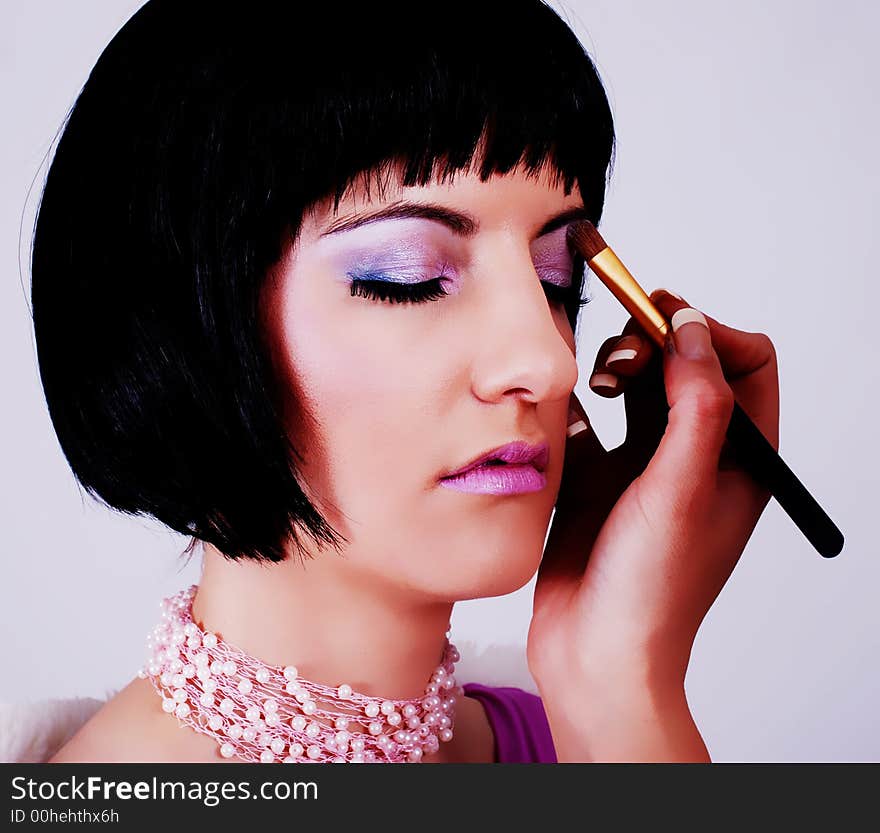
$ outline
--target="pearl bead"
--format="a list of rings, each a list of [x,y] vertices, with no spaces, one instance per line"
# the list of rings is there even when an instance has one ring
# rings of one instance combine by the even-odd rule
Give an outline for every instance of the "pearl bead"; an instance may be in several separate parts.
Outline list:
[[[237,664],[233,661],[229,660],[223,663],[223,673],[230,677],[234,676],[237,672]]]
[[[210,664],[210,669],[212,673],[218,676],[223,673],[223,669],[224,663],[219,660],[216,660]]]
[[[227,736],[234,739],[238,739],[242,737],[243,731],[243,727],[238,724],[232,723],[226,731]]]
[[[257,735],[257,730],[253,727],[249,726],[243,730],[242,736],[245,740],[249,742],[253,742]]]
[[[185,635],[189,637],[198,634],[198,629],[194,622],[189,622],[191,623],[187,623],[183,630]]]
[[[286,679],[290,681],[296,680],[298,676],[298,669],[294,666],[286,666],[283,670],[283,674]]]
[[[338,730],[344,730],[348,729],[349,725],[349,719],[344,717],[338,717],[334,722],[335,728]]]
[[[209,728],[215,731],[221,729],[223,724],[223,720],[220,716],[215,714],[210,717],[208,721]]]
[[[365,744],[364,739],[356,738],[351,741],[351,748],[353,752],[358,753],[364,752]]]
[[[203,689],[205,692],[212,693],[216,691],[217,683],[214,679],[210,678],[203,681]]]
[[[178,688],[173,693],[173,699],[178,703],[184,702],[187,698],[187,694],[185,690]]]
[[[216,647],[217,643],[217,638],[215,634],[208,632],[203,636],[202,641],[205,647],[210,649]]]
[[[375,717],[378,715],[380,710],[378,704],[372,703],[368,703],[364,709],[366,716],[371,717]]]
[[[203,692],[200,696],[200,702],[203,706],[211,708],[214,704],[214,697],[211,693]]]
[[[198,635],[193,635],[188,637],[186,641],[187,645],[190,649],[194,649],[200,646],[201,641]]]
[[[373,735],[377,735],[381,733],[382,729],[382,723],[378,721],[374,721],[369,724],[369,732]]]
[[[261,763],[271,763],[274,761],[275,757],[274,753],[270,749],[266,749],[261,753],[260,758]]]
[[[253,721],[257,721],[260,717],[260,712],[259,708],[255,706],[251,706],[246,710],[245,714],[248,720]]]
[[[269,733],[263,732],[265,733],[260,734],[258,740],[259,745],[264,746],[269,746],[272,741],[272,737]]]
[[[250,694],[253,688],[253,685],[250,680],[246,679],[242,679],[238,685],[238,689],[241,694],[245,695]]]
[[[180,703],[175,710],[175,714],[176,714],[178,718],[184,718],[188,716],[190,712],[190,706],[186,703]]]
[[[409,762],[419,762],[421,759],[423,754],[421,749],[417,747],[417,748],[411,750],[408,755]]]
[[[286,764],[289,764],[296,763],[296,760],[293,758],[288,756],[284,758],[282,762]]]
[[[430,682],[426,687],[426,693],[429,695],[437,695],[440,689],[439,685],[435,682]]]
[[[227,742],[223,744],[220,748],[221,755],[226,758],[230,758],[235,754],[235,750],[232,744]]]
[[[352,689],[350,685],[346,684],[343,684],[338,687],[338,696],[342,699],[348,699],[352,693]]]
[[[312,700],[308,700],[302,704],[302,708],[303,712],[307,715],[313,715],[317,710],[317,704]]]
[[[207,653],[203,652],[198,652],[193,658],[193,662],[197,667],[206,666],[209,664],[210,659]]]
[[[396,741],[401,744],[405,743],[408,737],[408,733],[404,730],[399,730],[392,735]]]
[[[346,731],[338,731],[335,736],[337,744],[347,743],[350,738],[350,734]]]
[[[172,675],[172,686],[176,688],[182,688],[186,683],[186,679],[183,674],[178,674]]]
[[[402,720],[402,716],[397,712],[393,712],[387,716],[387,722],[392,726],[396,726],[400,724]]]
[[[267,726],[276,726],[280,724],[281,720],[280,716],[276,713],[273,712],[266,715],[265,722]]]
[[[175,700],[168,698],[164,698],[162,702],[162,707],[164,712],[169,713],[173,712],[175,709],[177,704],[176,704]]]
[[[450,676],[443,680],[442,689],[449,691],[455,687],[456,683],[455,678]]]
[[[278,705],[277,701],[272,698],[268,698],[262,702],[263,708],[266,713],[273,712],[277,711]]]
[[[221,713],[227,716],[231,714],[234,711],[235,705],[234,701],[229,698],[224,698],[221,702],[219,706]]]
[[[342,763],[346,763],[346,762],[345,758],[341,757],[335,757],[332,759],[332,763],[338,763],[336,764]]]
[[[352,763],[364,763],[364,755],[357,753],[352,755],[350,762]]]
[[[395,705],[390,701],[386,700],[381,703],[380,711],[386,716],[390,714],[395,711]]]
[[[205,666],[200,666],[197,670],[197,675],[200,680],[204,683],[211,678],[211,673],[209,668]]]
[[[310,738],[314,739],[319,735],[320,731],[320,726],[316,723],[312,722],[308,724],[305,730],[306,735]]]
[[[305,689],[300,689],[296,692],[295,697],[299,703],[304,703],[310,699],[310,695]]]
[[[289,754],[294,758],[302,756],[304,749],[301,743],[295,742],[296,743],[291,743],[288,749]]]
[[[310,745],[307,751],[307,754],[309,758],[314,760],[320,757],[321,751],[319,746],[315,745]]]
[[[161,673],[160,681],[161,685],[166,688],[171,687],[173,675],[172,675],[167,672]]]
[[[406,704],[403,709],[403,715],[408,718],[413,716],[418,712],[415,706],[411,704]]]
[[[294,682],[288,682],[285,686],[285,691],[290,694],[296,694],[300,689],[298,683]]]
[[[303,731],[305,727],[306,722],[305,718],[301,715],[296,715],[291,721],[291,725],[294,730],[299,731]]]
[[[439,736],[441,741],[447,742],[452,740],[453,734],[452,730],[447,728],[440,731]]]
[[[183,662],[179,658],[175,658],[170,662],[169,669],[172,673],[179,673],[183,667]]]
[[[275,754],[279,755],[284,752],[285,746],[285,742],[280,738],[276,738],[271,741],[270,746],[272,750]]]
[[[257,681],[263,684],[267,683],[270,678],[270,674],[268,670],[264,668],[260,668],[256,673],[256,677]]]
[[[413,729],[417,728],[422,724],[418,716],[414,716],[407,719],[407,724],[408,728]],[[431,715],[430,714],[426,720],[429,724],[429,725],[433,725],[430,719]]]
[[[444,716],[440,718],[439,723],[440,728],[443,729],[449,728],[451,726],[451,722],[450,718],[444,715]]]

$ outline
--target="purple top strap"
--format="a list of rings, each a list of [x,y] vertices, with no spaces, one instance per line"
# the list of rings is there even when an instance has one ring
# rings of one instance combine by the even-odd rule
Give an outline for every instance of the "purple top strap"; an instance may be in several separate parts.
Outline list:
[[[483,705],[495,737],[495,760],[499,763],[558,763],[548,722],[540,697],[516,687],[491,687],[476,683],[467,683],[462,686],[466,695],[478,700]]]

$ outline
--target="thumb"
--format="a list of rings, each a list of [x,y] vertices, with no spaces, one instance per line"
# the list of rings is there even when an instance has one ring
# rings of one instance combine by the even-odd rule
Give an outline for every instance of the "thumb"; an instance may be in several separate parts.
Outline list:
[[[671,312],[671,330],[667,337],[663,360],[666,394],[669,407],[667,426],[659,447],[642,477],[643,485],[648,488],[656,482],[658,495],[668,498],[671,483],[676,493],[676,503],[683,512],[703,495],[714,490],[722,448],[733,411],[734,395],[725,378],[719,358],[713,346],[711,333],[703,313],[670,298],[663,313]]]

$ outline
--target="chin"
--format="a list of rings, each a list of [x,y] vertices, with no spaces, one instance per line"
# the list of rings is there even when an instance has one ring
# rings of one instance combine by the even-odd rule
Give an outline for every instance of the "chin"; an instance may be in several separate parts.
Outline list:
[[[515,537],[504,531],[494,541],[486,540],[486,536],[481,536],[478,552],[472,548],[467,563],[450,564],[449,576],[455,578],[455,587],[449,587],[451,599],[458,601],[507,595],[520,589],[532,579],[540,565],[545,537],[545,530],[538,530],[533,534],[522,534]]]

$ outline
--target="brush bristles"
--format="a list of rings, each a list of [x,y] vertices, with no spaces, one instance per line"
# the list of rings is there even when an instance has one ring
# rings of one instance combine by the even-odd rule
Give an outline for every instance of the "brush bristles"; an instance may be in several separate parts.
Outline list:
[[[567,236],[587,261],[591,260],[608,246],[592,223],[586,219],[572,224],[567,231]]]

